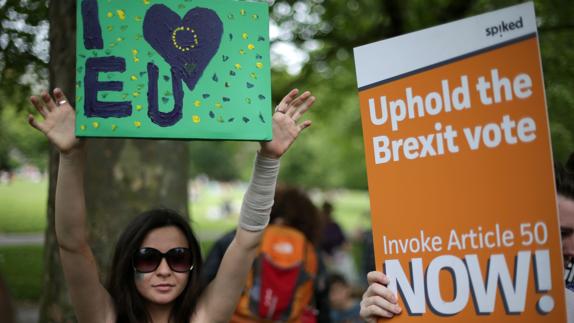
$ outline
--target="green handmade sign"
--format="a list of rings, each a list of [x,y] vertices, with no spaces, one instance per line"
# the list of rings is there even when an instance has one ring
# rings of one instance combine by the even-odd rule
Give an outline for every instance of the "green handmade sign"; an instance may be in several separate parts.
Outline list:
[[[271,140],[271,92],[268,23],[268,7],[266,3],[239,2],[228,0],[129,0],[116,1],[106,0],[79,0],[77,5],[76,136],[83,137],[182,138],[198,139]]]

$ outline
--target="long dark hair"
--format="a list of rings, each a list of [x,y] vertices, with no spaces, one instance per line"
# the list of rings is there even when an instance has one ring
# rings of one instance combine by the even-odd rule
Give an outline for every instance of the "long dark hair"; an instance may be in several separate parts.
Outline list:
[[[195,309],[198,298],[202,291],[199,281],[199,275],[202,265],[200,246],[189,225],[184,218],[174,211],[167,209],[155,209],[143,213],[133,219],[124,231],[117,242],[107,286],[114,303],[118,323],[133,323],[150,322],[151,320],[145,306],[145,300],[137,291],[134,280],[134,270],[132,264],[132,256],[140,247],[147,234],[154,229],[169,226],[175,226],[184,234],[189,244],[193,257],[194,268],[189,274],[188,282],[184,290],[175,300],[171,312],[170,322],[179,323],[188,323],[191,316]]]
[[[283,219],[285,225],[292,227],[301,231],[310,242],[317,246],[321,228],[321,224],[318,210],[305,191],[296,187],[282,185],[277,187],[274,200],[274,204],[271,211],[270,218],[270,223],[277,219]]]

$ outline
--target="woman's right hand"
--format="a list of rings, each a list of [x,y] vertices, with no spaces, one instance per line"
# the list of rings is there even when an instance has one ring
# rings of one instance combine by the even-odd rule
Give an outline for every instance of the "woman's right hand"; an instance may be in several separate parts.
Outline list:
[[[360,315],[362,319],[369,323],[376,323],[379,318],[390,318],[401,313],[402,309],[397,303],[397,297],[387,286],[389,280],[387,276],[381,272],[373,271],[368,273],[367,277],[369,286],[363,296],[360,306]]]
[[[28,121],[31,126],[45,134],[52,144],[63,154],[68,154],[80,147],[80,140],[75,135],[75,111],[61,90],[57,88],[54,91],[54,99],[45,91],[39,97],[31,96],[30,101],[39,113],[43,116],[44,120],[40,121],[36,120],[30,113],[28,116]]]

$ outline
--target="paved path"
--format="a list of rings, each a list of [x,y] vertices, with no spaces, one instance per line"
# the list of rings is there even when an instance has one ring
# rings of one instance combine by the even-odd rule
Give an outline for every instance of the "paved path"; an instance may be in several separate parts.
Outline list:
[[[44,235],[41,233],[34,233],[12,234],[8,234],[0,233],[0,246],[26,245],[40,245],[44,243]]]
[[[44,237],[43,233],[9,233],[0,233],[0,246],[32,245],[40,245],[44,243]],[[199,240],[205,240],[209,241],[211,240],[215,240],[225,233],[217,231],[218,232],[210,231],[204,231],[198,233]]]
[[[17,323],[37,323],[39,318],[39,304],[35,303],[26,302],[24,303],[15,303],[16,311]]]

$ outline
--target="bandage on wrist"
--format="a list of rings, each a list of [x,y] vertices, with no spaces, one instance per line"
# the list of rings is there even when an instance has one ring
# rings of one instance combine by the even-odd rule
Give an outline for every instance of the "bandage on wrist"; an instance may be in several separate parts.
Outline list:
[[[255,160],[252,177],[243,199],[240,215],[239,223],[240,227],[248,231],[261,231],[266,227],[269,221],[270,214],[274,201],[275,188],[280,164],[279,160],[266,157],[258,153]]]

